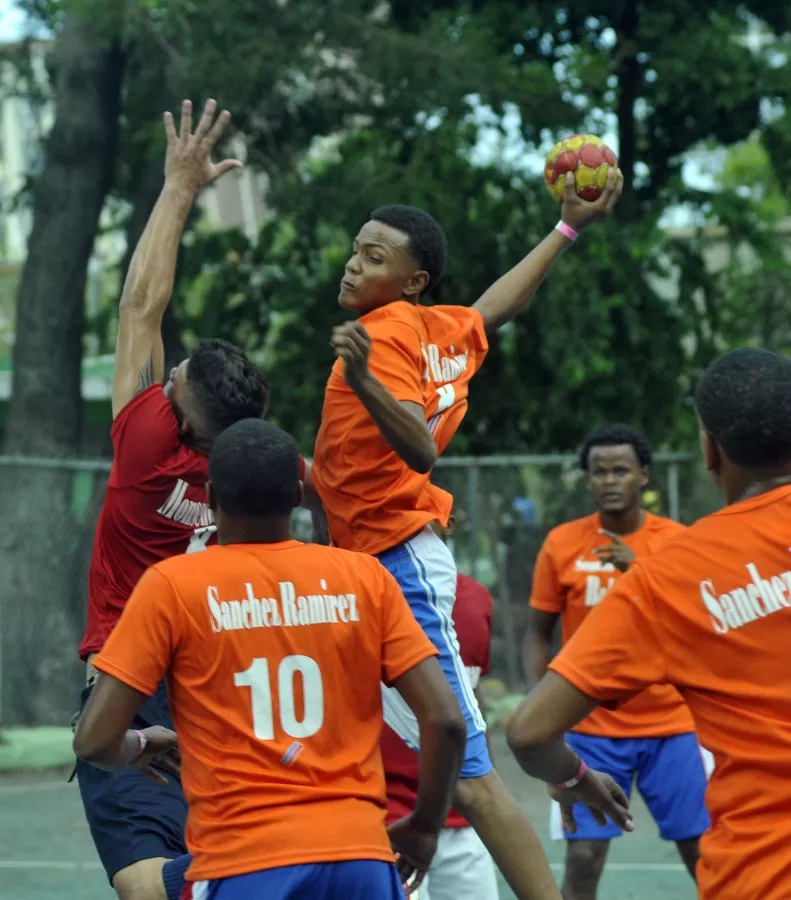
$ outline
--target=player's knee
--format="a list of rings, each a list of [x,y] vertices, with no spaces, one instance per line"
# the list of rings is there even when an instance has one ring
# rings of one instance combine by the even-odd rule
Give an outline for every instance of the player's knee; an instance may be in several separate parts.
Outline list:
[[[601,876],[606,858],[608,846],[608,841],[568,841],[567,846],[565,879],[568,886],[572,888],[574,897],[594,897],[599,880]]]
[[[167,860],[162,858],[143,860],[133,864],[116,873],[112,883],[119,900],[167,900],[162,875],[163,866]]]

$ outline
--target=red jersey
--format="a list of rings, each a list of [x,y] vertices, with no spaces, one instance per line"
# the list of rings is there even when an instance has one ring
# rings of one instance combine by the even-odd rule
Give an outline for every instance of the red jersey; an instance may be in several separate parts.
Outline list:
[[[134,397],[114,420],[111,431],[114,454],[105,500],[98,519],[89,573],[87,625],[79,650],[82,659],[101,650],[138,581],[147,568],[172,556],[201,549],[214,537],[213,515],[206,502],[206,484],[208,480],[208,457],[184,445],[180,438],[178,421],[161,385],[154,385]]]
[[[114,455],[105,501],[98,519],[89,573],[87,626],[78,652],[83,659],[101,650],[138,581],[147,568],[173,556],[203,550],[214,540],[213,514],[207,505],[208,457],[184,444],[180,438],[178,421],[161,385],[154,385],[134,397],[121,411],[114,421],[111,430]],[[300,457],[301,473],[304,479],[304,460]]]
[[[489,671],[493,600],[487,589],[470,577],[459,574],[457,582],[456,600],[453,610],[453,618],[460,649],[461,658],[467,670],[473,689],[477,689],[480,677]],[[418,783],[418,754],[406,746],[402,739],[386,725],[382,730],[381,749],[385,772],[388,802],[387,825],[391,824],[412,812],[415,808]],[[444,828],[459,828],[470,827],[468,822],[452,808]]]

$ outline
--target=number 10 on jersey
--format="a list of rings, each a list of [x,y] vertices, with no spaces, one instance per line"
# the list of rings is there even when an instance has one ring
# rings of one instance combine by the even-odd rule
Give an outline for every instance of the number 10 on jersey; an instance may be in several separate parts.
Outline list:
[[[307,738],[316,734],[323,724],[324,711],[323,683],[320,669],[316,661],[310,657],[301,655],[286,656],[280,663],[277,672],[277,685],[280,726],[285,734],[294,738]],[[263,742],[275,740],[275,727],[269,661],[265,658],[256,658],[247,670],[234,675],[235,686],[239,688],[250,688],[251,694],[253,725],[255,737]],[[303,714],[301,720],[296,719],[296,710],[294,677],[298,672],[301,676],[303,699]]]

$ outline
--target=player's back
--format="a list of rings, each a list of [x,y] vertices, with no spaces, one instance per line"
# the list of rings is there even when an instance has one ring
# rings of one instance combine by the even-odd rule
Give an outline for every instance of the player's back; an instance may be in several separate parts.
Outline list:
[[[701,744],[714,754],[715,766],[706,800],[712,819],[712,829],[703,836],[699,880],[709,896],[749,898],[787,897],[791,867],[791,791],[791,670],[788,653],[788,636],[791,620],[791,487],[786,486],[731,505],[695,524],[652,559],[637,564],[638,576],[655,600],[648,612],[655,620],[657,641],[661,641],[667,663],[666,680],[678,686],[690,707]]]
[[[390,683],[435,651],[419,631],[394,581],[376,559],[335,549],[291,541],[277,544],[237,544],[210,548],[204,553],[167,560],[146,576],[163,594],[175,595],[172,643],[177,648],[171,661],[168,688],[183,759],[182,781],[190,806],[186,840],[196,860],[189,876],[199,881],[278,866],[349,859],[393,860],[385,828],[385,789],[379,746],[382,719],[380,680]]]
[[[114,454],[105,500],[98,519],[89,572],[87,626],[79,651],[83,658],[99,651],[112,630],[136,584],[147,568],[164,559],[195,549],[203,549],[213,534],[213,516],[205,501],[209,458],[183,444],[179,436],[178,421],[160,385],[154,385],[133,398],[116,417],[111,430]]]
[[[322,420],[314,451],[313,478],[326,510],[332,538],[335,545],[377,555],[416,534],[428,522],[446,519],[452,504],[450,496],[429,483],[429,475],[413,472],[387,444],[365,408],[344,380],[342,360],[334,364],[326,389]],[[440,454],[446,448],[466,413],[469,382],[482,363],[488,349],[482,315],[472,307],[444,306],[425,307],[401,301],[380,308],[360,318],[373,340],[368,369],[400,401],[414,403],[424,408],[426,421]]]

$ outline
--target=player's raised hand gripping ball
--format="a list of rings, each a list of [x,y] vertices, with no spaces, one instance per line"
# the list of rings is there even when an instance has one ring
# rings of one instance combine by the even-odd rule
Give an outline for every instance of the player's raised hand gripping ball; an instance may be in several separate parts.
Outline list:
[[[612,212],[623,190],[623,175],[618,167],[615,156],[600,139],[590,135],[575,135],[556,145],[547,158],[545,177],[551,193],[562,202],[561,220],[575,232],[579,232],[594,222],[607,216]],[[591,167],[598,162],[596,169]]]
[[[590,134],[575,134],[557,143],[547,155],[545,165],[545,181],[550,192],[558,202],[563,202],[565,195],[565,175],[570,171],[574,176],[574,183],[577,194],[584,200],[595,201],[601,196],[606,187],[608,171],[612,168],[617,168],[617,159],[613,151],[599,138]]]

